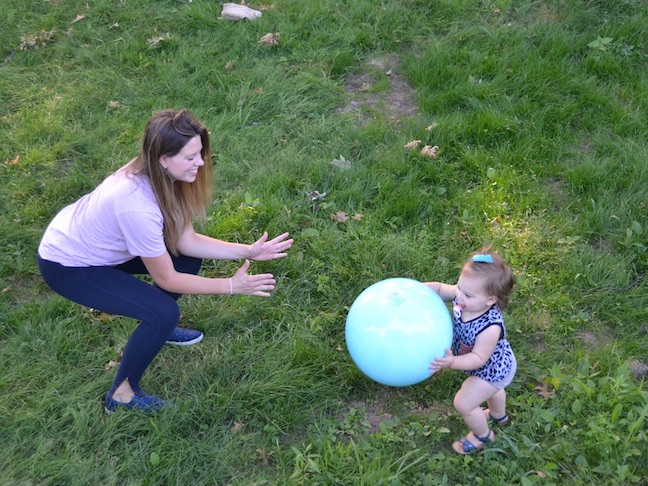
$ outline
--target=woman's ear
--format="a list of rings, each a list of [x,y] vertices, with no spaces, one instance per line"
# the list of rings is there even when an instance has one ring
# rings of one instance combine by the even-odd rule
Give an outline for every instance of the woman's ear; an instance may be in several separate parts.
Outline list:
[[[168,159],[167,155],[163,155],[159,158],[159,162],[163,169],[166,170],[167,170],[168,164]]]

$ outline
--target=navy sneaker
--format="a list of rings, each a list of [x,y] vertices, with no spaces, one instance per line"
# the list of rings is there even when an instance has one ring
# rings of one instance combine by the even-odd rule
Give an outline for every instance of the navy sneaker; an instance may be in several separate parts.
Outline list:
[[[203,340],[204,334],[200,331],[188,328],[176,327],[169,338],[167,339],[166,343],[179,346],[189,346],[197,343]]]
[[[105,412],[108,414],[113,414],[118,407],[124,407],[131,410],[139,410],[148,413],[154,413],[159,411],[168,404],[167,402],[161,398],[149,395],[134,395],[130,402],[126,403],[117,401],[112,398],[112,395],[106,395],[105,402]]]

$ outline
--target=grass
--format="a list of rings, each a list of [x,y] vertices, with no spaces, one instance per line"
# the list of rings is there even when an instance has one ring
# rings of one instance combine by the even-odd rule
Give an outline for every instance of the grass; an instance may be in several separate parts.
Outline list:
[[[407,484],[640,484],[648,476],[645,425],[648,402],[644,385],[648,355],[647,322],[648,96],[648,15],[639,0],[509,1],[275,1],[258,21],[239,23],[219,20],[220,1],[5,1],[0,13],[0,190],[0,395],[0,439],[5,445],[0,464],[0,484]],[[39,277],[34,254],[44,228],[56,212],[85,193],[136,153],[144,124],[154,111],[185,106],[210,127],[213,139],[216,196],[202,231],[226,240],[251,242],[263,232],[290,231],[296,241],[288,260],[252,264],[254,272],[272,271],[280,282],[272,299],[184,296],[182,322],[207,332],[203,344],[186,349],[163,349],[143,379],[146,391],[173,399],[173,407],[154,417],[102,413],[101,402],[114,374],[113,365],[133,328],[132,320],[92,313],[51,293]],[[520,368],[508,394],[513,425],[499,432],[495,446],[476,456],[457,457],[448,446],[466,430],[451,404],[462,374],[447,372],[412,387],[388,388],[369,381],[350,361],[344,339],[345,314],[357,295],[371,283],[394,276],[453,282],[466,255],[486,242],[500,248],[515,270],[519,283],[505,316]],[[437,159],[429,159],[402,147],[412,139],[441,148]],[[205,275],[230,276],[238,262],[206,262]],[[279,46],[267,47],[256,42],[267,32],[282,32]],[[330,216],[340,211],[358,218],[336,223]],[[399,80],[407,100],[394,98],[392,88]],[[405,113],[406,100],[418,107],[416,115]],[[327,195],[316,202],[307,196],[314,190]],[[349,168],[330,164],[342,155]]]

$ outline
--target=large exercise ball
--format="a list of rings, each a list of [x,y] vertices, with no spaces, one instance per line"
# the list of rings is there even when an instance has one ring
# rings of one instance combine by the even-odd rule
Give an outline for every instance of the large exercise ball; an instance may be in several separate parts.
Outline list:
[[[451,318],[446,305],[437,294],[421,282],[404,278],[392,278],[375,283],[362,292],[353,303],[347,316],[345,332],[348,350],[354,362],[365,375],[379,383],[391,386],[407,386],[421,382],[430,376],[429,365],[434,359],[445,355],[445,350],[451,347],[453,334]]]

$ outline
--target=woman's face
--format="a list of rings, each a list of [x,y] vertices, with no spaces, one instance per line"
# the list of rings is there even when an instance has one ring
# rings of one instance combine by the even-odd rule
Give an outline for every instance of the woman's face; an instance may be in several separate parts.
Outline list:
[[[175,156],[169,156],[165,155],[161,157],[159,161],[164,169],[174,181],[179,181],[192,183],[196,180],[199,168],[203,166],[204,162],[201,155],[202,149],[202,143],[200,135],[195,135]]]

